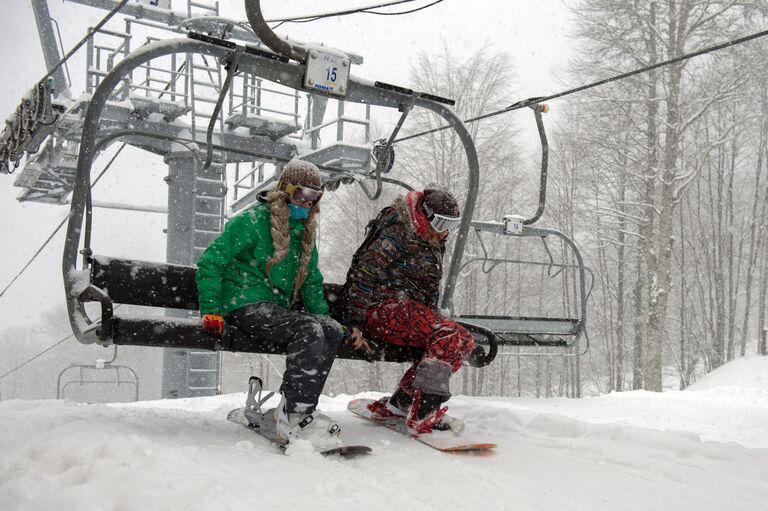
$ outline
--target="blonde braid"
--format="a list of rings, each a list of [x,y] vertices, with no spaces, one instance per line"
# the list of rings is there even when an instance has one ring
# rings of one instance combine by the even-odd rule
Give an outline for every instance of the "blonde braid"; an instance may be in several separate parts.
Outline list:
[[[302,240],[302,252],[298,271],[294,287],[291,304],[295,303],[297,299],[301,288],[308,275],[308,266],[314,246],[314,240],[316,229],[316,221],[315,217],[319,210],[319,205],[316,205],[311,208],[308,218],[305,222]]]
[[[275,190],[268,193],[266,198],[270,204],[270,225],[273,244],[273,256],[266,264],[266,274],[271,284],[272,282],[270,272],[271,268],[285,258],[289,250],[290,233],[289,232],[289,210],[287,202],[288,194],[281,190]]]

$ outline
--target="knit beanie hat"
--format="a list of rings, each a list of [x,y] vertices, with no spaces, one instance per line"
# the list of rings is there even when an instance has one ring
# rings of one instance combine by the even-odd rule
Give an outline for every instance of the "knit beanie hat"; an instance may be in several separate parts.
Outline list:
[[[278,189],[281,190],[288,184],[301,185],[308,185],[320,188],[322,184],[319,170],[315,165],[310,162],[294,158],[284,165],[278,184]]]
[[[450,192],[438,189],[424,189],[423,194],[423,200],[425,205],[434,213],[450,217],[456,217],[460,216],[460,210],[456,199]]]

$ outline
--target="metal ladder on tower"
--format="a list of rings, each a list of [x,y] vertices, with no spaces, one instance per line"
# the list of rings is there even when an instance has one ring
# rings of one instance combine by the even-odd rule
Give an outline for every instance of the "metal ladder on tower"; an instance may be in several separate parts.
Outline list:
[[[225,219],[226,177],[226,154],[220,151],[213,151],[211,165],[205,170],[198,166],[195,178],[195,195],[193,245],[192,259],[196,262],[210,243],[216,238],[223,229]],[[189,54],[187,62],[192,131],[194,137],[200,147],[205,147],[205,136],[222,84],[222,71],[219,63],[201,54]],[[220,385],[220,356],[218,352],[198,350],[188,350],[187,355],[187,395],[191,397],[218,394]],[[201,16],[219,16],[218,1],[213,5],[193,0],[188,0],[187,13],[189,18]],[[223,129],[223,115],[221,112],[217,121],[218,129]]]

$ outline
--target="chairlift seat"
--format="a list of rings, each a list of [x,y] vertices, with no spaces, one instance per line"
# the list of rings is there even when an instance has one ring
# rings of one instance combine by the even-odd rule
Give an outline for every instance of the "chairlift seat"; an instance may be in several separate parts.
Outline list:
[[[513,333],[528,334],[567,335],[576,335],[578,332],[579,320],[572,318],[521,317],[515,317],[472,315],[458,315],[456,319],[479,325],[498,333],[505,334]]]
[[[208,334],[202,330],[198,313],[198,297],[195,279],[196,268],[191,266],[117,259],[94,255],[90,261],[90,284],[80,296],[81,301],[101,300],[102,304],[101,324],[97,330],[97,336],[105,344],[150,346],[183,349],[203,349],[213,351],[249,352],[275,354],[285,354],[284,344],[272,344],[259,341],[242,331],[230,326],[224,336]],[[346,344],[341,345],[337,354],[338,358],[370,361],[409,362],[422,358],[423,349],[395,345],[371,339],[376,348],[371,352],[356,350]],[[493,335],[477,327],[469,326],[478,342],[468,362],[471,365],[479,367],[489,364],[495,354],[495,348],[486,353],[485,347],[494,343]],[[132,313],[113,313],[113,304],[127,304],[165,309],[165,314],[151,315]],[[325,293],[332,315],[338,319],[340,285],[325,284]]]
[[[454,319],[466,323],[480,326],[493,332],[499,337],[499,343],[507,345],[564,347],[571,346],[576,340],[582,328],[581,322],[574,318],[517,317],[508,316],[458,315]]]

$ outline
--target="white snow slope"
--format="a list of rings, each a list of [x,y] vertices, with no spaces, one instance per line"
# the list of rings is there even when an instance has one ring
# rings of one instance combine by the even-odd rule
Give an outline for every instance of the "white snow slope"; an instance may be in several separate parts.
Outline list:
[[[466,417],[470,435],[499,444],[495,454],[483,457],[440,453],[408,438],[350,415],[345,408],[350,396],[322,397],[321,408],[340,422],[346,443],[370,445],[375,451],[371,456],[352,460],[324,458],[312,453],[288,451],[287,456],[258,435],[226,420],[227,411],[241,405],[245,395],[114,405],[85,405],[53,400],[0,402],[0,510],[15,510],[249,510],[463,510],[768,510],[768,357],[738,360],[710,374],[686,392],[627,392],[577,400],[455,397],[450,401],[452,413]]]

